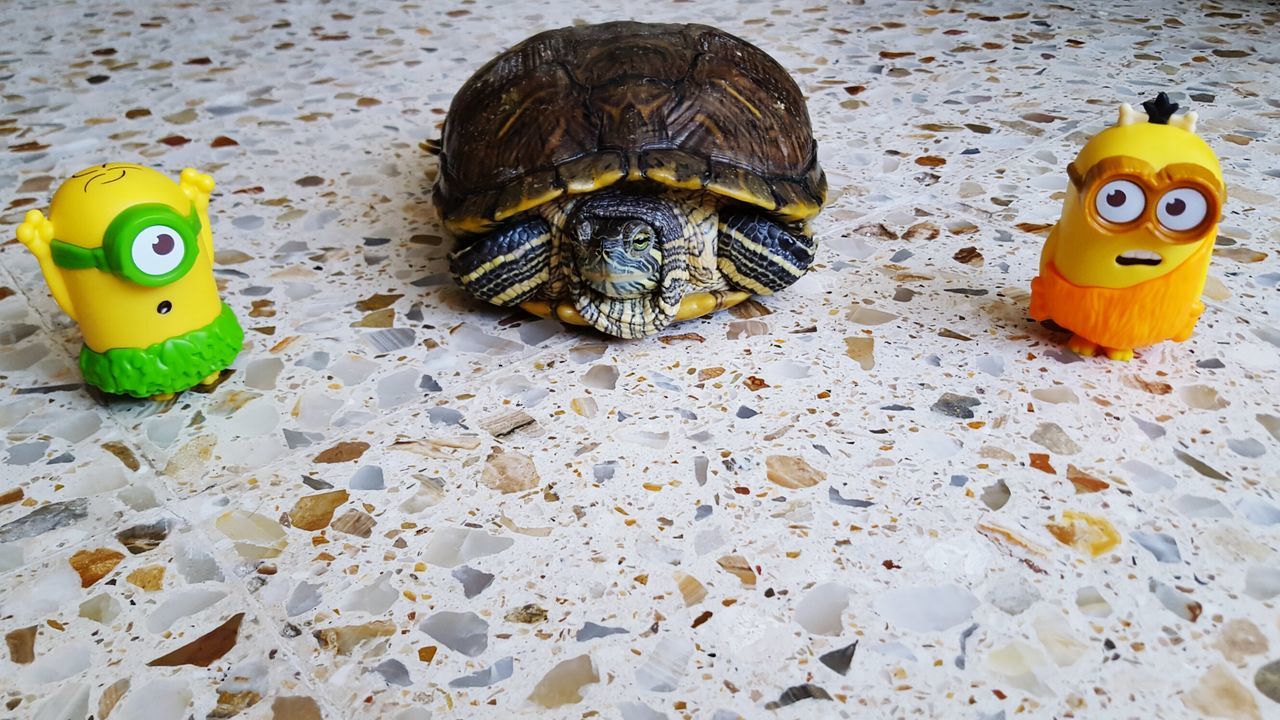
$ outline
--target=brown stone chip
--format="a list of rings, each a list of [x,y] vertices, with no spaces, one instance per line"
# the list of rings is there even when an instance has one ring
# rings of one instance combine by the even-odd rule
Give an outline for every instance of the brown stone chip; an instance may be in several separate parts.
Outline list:
[[[5,639],[11,660],[17,664],[29,664],[35,660],[34,645],[38,626],[33,626],[11,631],[5,635]]]
[[[76,553],[68,560],[70,564],[80,577],[82,588],[88,588],[113,570],[124,559],[124,554],[110,548],[98,548],[91,550],[83,550]]]
[[[130,470],[136,472],[140,469],[140,464],[134,453],[129,447],[118,441],[111,441],[102,444],[102,448],[106,450],[116,457]]]
[[[358,459],[370,448],[368,443],[360,441],[341,442],[319,453],[314,459],[315,463],[330,464],[346,462]]]
[[[228,653],[237,644],[238,632],[244,617],[244,613],[237,613],[222,624],[193,641],[147,663],[148,666],[169,666],[192,665],[202,667],[207,667]]]

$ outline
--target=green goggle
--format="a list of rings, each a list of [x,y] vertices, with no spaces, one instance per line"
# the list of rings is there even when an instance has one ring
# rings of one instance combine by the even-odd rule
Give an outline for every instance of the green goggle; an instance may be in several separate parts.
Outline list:
[[[202,225],[194,205],[186,218],[168,206],[161,204],[141,204],[127,208],[114,218],[105,232],[100,247],[86,248],[56,239],[51,242],[51,252],[54,265],[66,269],[96,269],[116,275],[136,284],[152,287],[166,285],[184,276],[192,267],[198,252],[198,236]]]

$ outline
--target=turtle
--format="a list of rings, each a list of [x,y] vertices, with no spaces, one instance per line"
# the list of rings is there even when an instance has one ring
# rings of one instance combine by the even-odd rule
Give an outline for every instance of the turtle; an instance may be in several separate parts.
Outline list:
[[[751,43],[709,25],[620,21],[555,29],[536,34],[494,57],[460,87],[445,116],[440,139],[425,145],[440,161],[432,196],[445,230],[454,237],[449,266],[456,281],[470,294],[493,305],[511,306],[629,340],[654,335],[674,321],[696,317],[790,286],[811,267],[817,246],[808,225],[825,204],[827,187],[804,98],[796,82],[775,59]]]

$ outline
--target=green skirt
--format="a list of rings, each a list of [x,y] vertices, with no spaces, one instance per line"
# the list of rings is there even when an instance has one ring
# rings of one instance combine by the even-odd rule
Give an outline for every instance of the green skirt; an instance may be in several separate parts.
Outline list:
[[[143,348],[114,348],[101,353],[84,346],[80,354],[80,366],[86,382],[108,393],[142,398],[162,394],[181,392],[194,386],[207,377],[228,367],[242,349],[244,334],[231,308],[224,303],[218,317],[209,325]]]

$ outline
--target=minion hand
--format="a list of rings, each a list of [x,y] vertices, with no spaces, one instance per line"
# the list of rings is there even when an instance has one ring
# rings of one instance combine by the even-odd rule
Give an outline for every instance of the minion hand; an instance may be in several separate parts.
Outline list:
[[[49,247],[54,235],[53,224],[38,210],[32,209],[26,214],[23,222],[17,230],[17,239],[42,261],[50,255]]]
[[[61,272],[54,262],[50,245],[54,238],[54,224],[38,210],[33,209],[27,212],[22,223],[16,231],[17,239],[36,257],[51,293],[58,304],[73,320],[78,320],[78,316],[73,305]]]
[[[215,186],[215,182],[211,176],[191,168],[186,168],[181,172],[179,184],[182,190],[197,206],[199,210],[204,211],[208,206],[211,194]]]
[[[194,204],[199,214],[203,227],[199,236],[199,240],[204,251],[212,258],[214,250],[212,240],[212,234],[209,228],[208,209],[211,194],[215,186],[215,182],[209,174],[202,173],[192,168],[185,168],[180,175],[179,185],[182,191]]]

